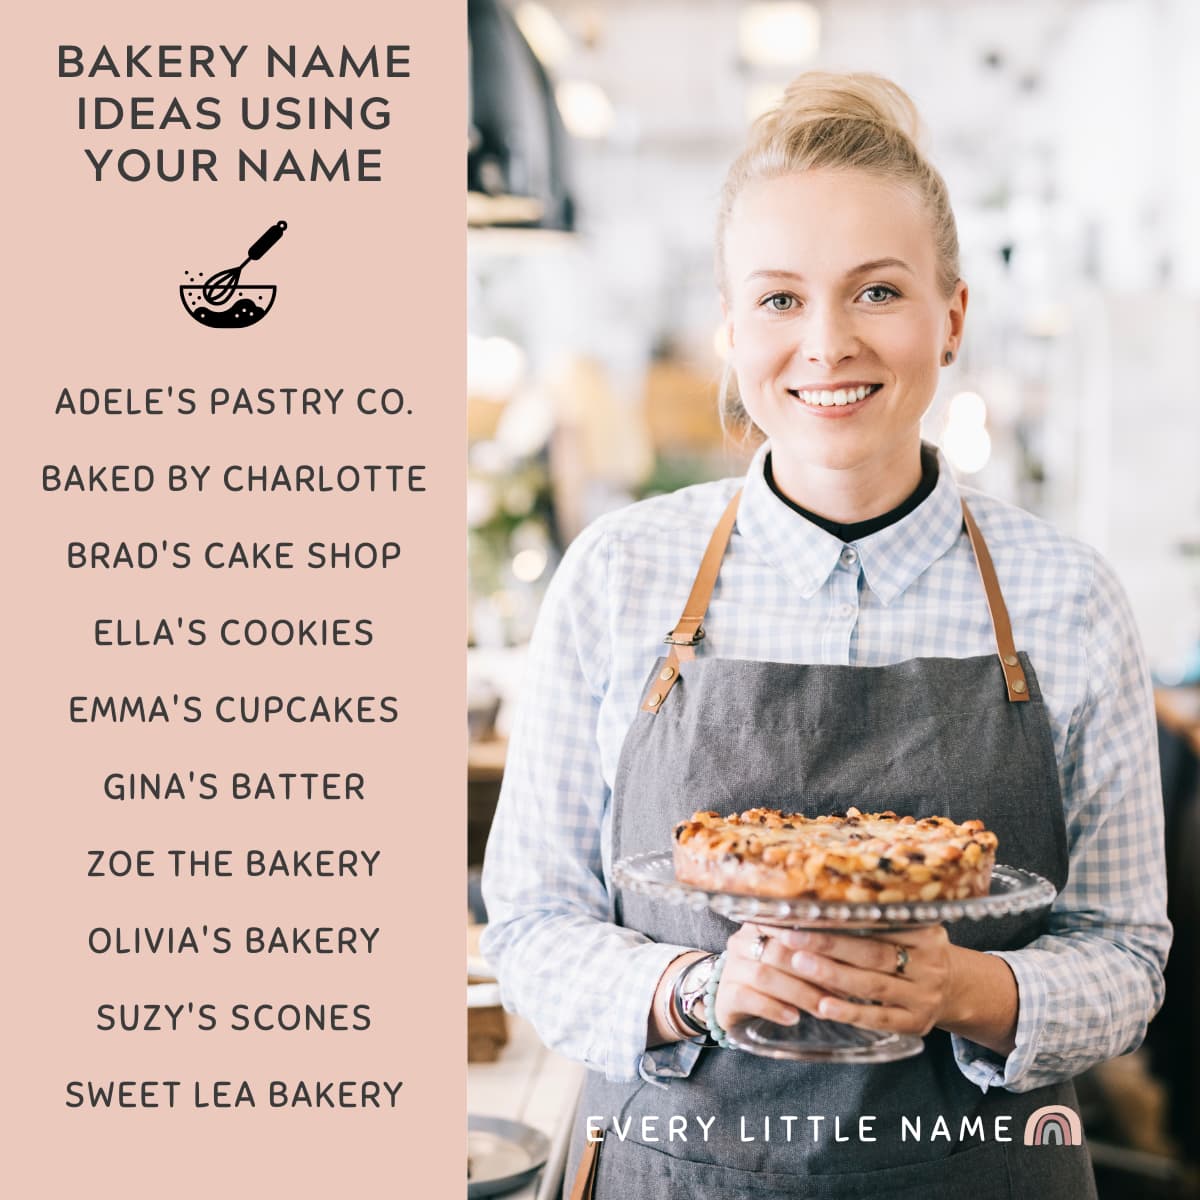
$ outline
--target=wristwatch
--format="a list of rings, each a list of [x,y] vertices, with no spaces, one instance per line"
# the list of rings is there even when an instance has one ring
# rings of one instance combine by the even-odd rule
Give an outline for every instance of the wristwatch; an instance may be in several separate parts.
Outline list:
[[[698,1037],[708,1038],[709,1032],[707,1022],[695,1011],[705,1000],[705,991],[718,956],[714,954],[709,954],[692,962],[679,973],[675,981],[673,991],[674,1008],[681,1021],[682,1025]]]

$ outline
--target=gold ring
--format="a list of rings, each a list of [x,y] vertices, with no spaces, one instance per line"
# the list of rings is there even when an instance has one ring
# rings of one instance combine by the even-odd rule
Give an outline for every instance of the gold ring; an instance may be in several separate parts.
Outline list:
[[[906,948],[901,945],[896,945],[896,957],[895,974],[899,975],[903,975],[908,964],[910,956]]]

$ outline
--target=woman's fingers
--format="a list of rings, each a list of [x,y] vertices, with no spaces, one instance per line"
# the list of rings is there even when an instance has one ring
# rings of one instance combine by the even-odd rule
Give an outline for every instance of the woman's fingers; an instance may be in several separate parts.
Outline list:
[[[913,1033],[923,1036],[930,1031],[922,1022],[917,1021],[908,1009],[894,1006],[857,1004],[852,1001],[830,998],[822,1004],[819,1015],[825,1019],[868,1029],[904,1033]]]
[[[824,984],[829,990],[866,999],[880,999],[875,993],[885,975],[909,983],[912,970],[910,964],[916,955],[906,947],[905,973],[897,975],[896,967],[902,961],[897,951],[897,944],[849,935],[813,934],[797,934],[791,931],[773,931],[762,944],[761,956],[757,949],[758,935],[737,939],[731,938],[728,947],[730,953],[775,968],[809,982]],[[866,987],[869,991],[857,993],[852,989],[856,986]]]
[[[816,1014],[821,1001],[828,996],[828,992],[799,977],[788,968],[792,953],[771,933],[749,925],[731,937],[727,946],[727,957],[717,996],[717,1018],[724,1028],[727,1022],[757,1016],[783,1024],[796,1024],[802,1012]],[[760,935],[768,939],[760,943]]]
[[[723,976],[748,989],[758,992],[771,999],[793,1008],[815,1013],[820,1002],[828,993],[824,990],[790,973],[765,963],[748,963],[738,959],[727,960]]]
[[[791,958],[790,969],[805,979],[825,989],[826,993],[835,992],[861,1000],[869,1000],[879,1003],[903,1004],[906,989],[912,989],[915,983],[905,976],[854,967],[843,962],[797,951]]]
[[[897,953],[897,946],[902,945],[908,952],[909,960],[917,956],[913,953],[919,943],[911,937],[888,939],[823,932],[793,931],[782,931],[778,939],[782,946],[791,951],[812,956],[817,955],[871,971],[893,973],[903,958]]]
[[[795,1025],[800,1019],[800,1011],[764,993],[723,976],[720,982],[716,999],[718,1023],[727,1030],[731,1025],[752,1017],[759,1017],[783,1025]]]

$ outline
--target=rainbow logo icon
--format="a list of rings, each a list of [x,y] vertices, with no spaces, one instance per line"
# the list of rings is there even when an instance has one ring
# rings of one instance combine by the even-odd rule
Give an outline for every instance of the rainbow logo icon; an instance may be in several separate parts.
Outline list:
[[[1078,1114],[1070,1108],[1059,1105],[1050,1105],[1035,1110],[1029,1117],[1025,1126],[1024,1145],[1051,1145],[1080,1146],[1083,1142],[1081,1124]]]

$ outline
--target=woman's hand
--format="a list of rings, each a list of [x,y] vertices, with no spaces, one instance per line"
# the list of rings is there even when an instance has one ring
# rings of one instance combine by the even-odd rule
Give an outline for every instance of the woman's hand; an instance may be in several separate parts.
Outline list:
[[[866,938],[846,934],[785,932],[783,936],[791,957],[791,970],[827,991],[814,1015],[861,1027],[924,1036],[943,1021],[951,1005],[955,981],[951,957],[953,948],[942,925]],[[860,1005],[845,997],[876,1002]]]
[[[796,932],[746,924],[728,939],[726,962],[716,996],[717,1018],[722,1028],[747,1017],[763,1017],[783,1025],[798,1023],[801,1012],[866,1028],[923,1035],[942,1022],[953,1005],[955,981],[951,944],[942,925],[870,938],[844,934]],[[760,960],[753,954],[761,934],[768,937]],[[847,997],[878,1002],[860,1005]]]

